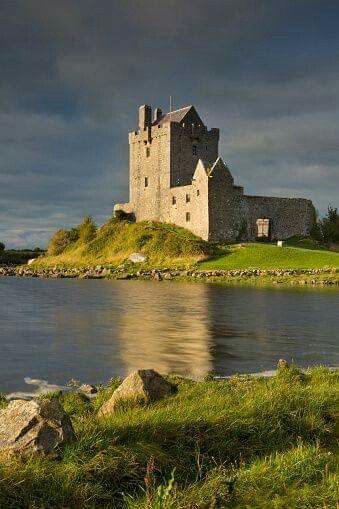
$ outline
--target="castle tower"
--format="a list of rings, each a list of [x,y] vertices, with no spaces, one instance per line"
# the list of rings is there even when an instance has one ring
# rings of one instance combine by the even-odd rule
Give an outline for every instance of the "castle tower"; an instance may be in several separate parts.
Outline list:
[[[144,105],[139,108],[139,115],[138,130],[129,134],[130,156],[130,202],[137,220],[150,219],[161,221],[168,221],[169,207],[168,194],[170,188],[190,184],[199,159],[203,159],[207,164],[211,164],[216,160],[218,153],[219,129],[208,130],[193,106],[189,106],[163,115],[161,108],[155,108],[152,121],[152,110],[150,106]]]

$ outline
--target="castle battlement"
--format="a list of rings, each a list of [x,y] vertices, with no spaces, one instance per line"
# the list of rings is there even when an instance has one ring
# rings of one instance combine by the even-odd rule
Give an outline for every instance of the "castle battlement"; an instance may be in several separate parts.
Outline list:
[[[123,210],[134,215],[137,221],[150,220],[172,223],[186,228],[204,239],[225,241],[253,239],[259,236],[282,239],[295,235],[307,235],[312,227],[314,218],[314,209],[311,201],[300,198],[289,200],[285,198],[267,197],[257,197],[245,195],[243,187],[235,185],[233,177],[228,167],[219,155],[219,128],[208,129],[193,106],[187,106],[164,114],[160,108],[155,108],[152,116],[152,108],[148,105],[144,105],[139,108],[138,129],[129,133],[130,161],[130,203],[116,205],[114,210]]]

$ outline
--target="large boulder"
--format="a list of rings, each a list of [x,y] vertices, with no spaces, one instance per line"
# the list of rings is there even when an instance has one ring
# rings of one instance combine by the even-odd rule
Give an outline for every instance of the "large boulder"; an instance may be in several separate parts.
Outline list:
[[[148,403],[156,401],[170,395],[174,390],[174,386],[165,380],[160,374],[153,370],[138,370],[129,375],[123,382],[114,392],[109,400],[103,404],[99,411],[98,415],[101,416],[112,413],[125,402],[137,403]]]
[[[75,434],[70,419],[59,402],[55,397],[51,399],[31,400],[17,400],[10,402],[8,406],[0,412],[0,450],[22,453],[38,453],[47,454],[56,452],[59,447],[75,438]]]

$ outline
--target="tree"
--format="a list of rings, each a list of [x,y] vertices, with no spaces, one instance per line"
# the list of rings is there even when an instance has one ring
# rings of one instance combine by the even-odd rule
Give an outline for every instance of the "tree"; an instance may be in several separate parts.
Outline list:
[[[3,252],[5,249],[5,244],[2,242],[0,242],[0,252]]]
[[[85,242],[89,242],[95,238],[97,230],[97,228],[91,216],[86,216],[81,223],[78,228],[79,237],[80,241]]]
[[[333,207],[329,204],[326,216],[322,220],[320,223],[320,227],[322,234],[324,242],[339,242],[339,220],[338,209]]]

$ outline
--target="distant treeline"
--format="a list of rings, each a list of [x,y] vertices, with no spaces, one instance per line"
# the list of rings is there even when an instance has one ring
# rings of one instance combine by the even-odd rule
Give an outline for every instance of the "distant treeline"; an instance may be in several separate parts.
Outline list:
[[[42,255],[45,251],[39,248],[36,248],[32,250],[28,249],[16,250],[8,250],[0,248],[0,265],[18,265],[25,264],[31,259],[36,258]]]

